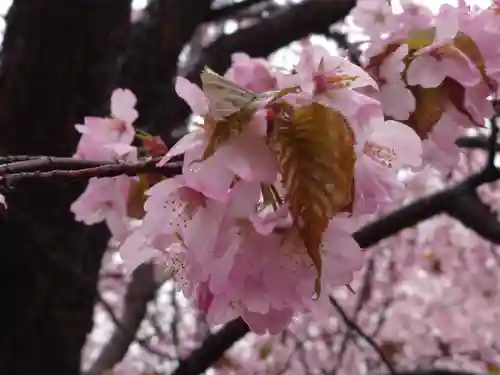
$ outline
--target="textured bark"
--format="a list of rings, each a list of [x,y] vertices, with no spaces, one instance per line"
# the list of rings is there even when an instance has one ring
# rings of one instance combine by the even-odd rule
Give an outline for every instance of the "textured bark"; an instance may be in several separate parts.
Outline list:
[[[22,184],[7,195],[9,209],[0,220],[0,290],[3,308],[0,313],[0,373],[21,375],[38,373],[71,375],[79,373],[81,349],[91,328],[97,278],[107,234],[103,228],[87,228],[74,222],[68,207],[85,186],[80,183],[55,184],[51,182]],[[84,115],[102,114],[107,106],[118,55],[126,38],[130,21],[130,0],[16,0],[8,14],[6,32],[1,55],[0,82],[0,154],[49,154],[59,156],[72,155],[78,138],[73,125],[82,121]]]

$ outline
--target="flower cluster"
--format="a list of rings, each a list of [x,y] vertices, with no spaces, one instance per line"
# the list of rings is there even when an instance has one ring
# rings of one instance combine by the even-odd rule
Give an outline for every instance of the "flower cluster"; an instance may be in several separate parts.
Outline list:
[[[163,166],[174,157],[183,155],[183,173],[172,178],[120,177],[90,180],[87,190],[71,207],[77,219],[88,224],[106,220],[115,239],[121,244],[120,254],[130,272],[142,262],[153,260],[165,266],[185,295],[190,297],[213,325],[241,316],[254,332],[275,334],[287,327],[296,313],[320,313],[332,287],[349,286],[355,271],[363,267],[364,257],[352,234],[362,222],[405,196],[405,186],[397,177],[402,168],[418,169],[428,165],[443,169],[458,163],[458,150],[454,143],[461,127],[482,126],[485,118],[492,115],[493,109],[487,98],[498,90],[499,71],[494,69],[496,55],[486,47],[500,32],[500,28],[492,27],[498,11],[494,8],[479,12],[463,5],[457,8],[443,6],[436,18],[414,6],[393,17],[386,33],[376,40],[368,54],[366,70],[314,44],[304,47],[298,63],[290,73],[273,70],[266,61],[238,53],[233,56],[233,64],[224,78],[206,67],[201,74],[202,88],[181,77],[176,80],[176,92],[202,120],[202,126],[185,136],[164,155],[158,166]],[[84,126],[76,126],[83,135],[75,157],[133,162],[138,158],[138,149],[131,145],[135,135],[132,125],[136,118],[135,99],[130,91],[118,90],[112,96],[112,119],[87,119]],[[129,216],[142,218],[141,225],[133,230],[128,226]],[[366,21],[370,8],[358,10],[358,22]]]
[[[113,93],[111,100],[111,118],[86,117],[83,125],[75,125],[78,132],[82,134],[74,158],[99,161],[121,161],[127,163],[132,163],[138,160],[137,148],[131,145],[136,133],[132,124],[137,119],[138,114],[134,107],[137,100],[131,91],[119,89]],[[75,215],[75,219],[89,225],[105,220],[114,238],[122,242],[128,235],[127,201],[130,191],[132,178],[122,175],[114,178],[91,178],[85,191],[71,206],[71,210]]]
[[[493,106],[487,99],[498,92],[499,84],[499,52],[491,48],[492,42],[500,36],[500,29],[494,26],[498,11],[494,7],[484,10],[471,9],[462,1],[457,8],[447,4],[441,6],[436,17],[425,7],[405,1],[401,3],[405,11],[398,15],[385,15],[384,22],[386,34],[373,43],[367,54],[367,70],[381,87],[377,97],[381,101],[385,116],[403,122],[413,128],[423,141],[425,161],[442,170],[447,170],[457,165],[460,155],[455,142],[462,128],[483,126],[485,119],[494,115]],[[357,22],[367,25],[374,32],[382,27],[380,21],[375,28],[369,24],[368,11],[357,10]],[[366,4],[374,1],[366,0],[360,2],[360,8],[367,8]],[[372,12],[372,19],[380,19],[379,13]]]
[[[358,220],[366,215],[374,214],[385,205],[402,196],[403,187],[397,179],[397,171],[404,166],[420,166],[422,152],[420,139],[410,127],[392,120],[385,121],[380,103],[357,90],[367,86],[378,87],[372,78],[360,68],[339,57],[330,56],[322,47],[314,46],[304,50],[294,74],[262,73],[264,62],[239,55],[228,75],[234,75],[234,82],[207,69],[202,74],[203,89],[182,78],[177,78],[176,91],[203,120],[203,126],[187,135],[168,151],[160,165],[177,155],[184,154],[183,174],[160,182],[148,191],[142,225],[130,235],[121,248],[121,254],[131,268],[150,258],[166,263],[185,294],[193,298],[212,324],[221,323],[241,315],[254,331],[277,333],[288,325],[297,311],[313,311],[329,296],[320,289],[349,284],[354,271],[362,266],[364,260],[360,248],[351,236]],[[249,73],[262,74],[270,91],[255,92],[249,89],[255,82],[244,75]],[[243,74],[234,74],[244,65]]]

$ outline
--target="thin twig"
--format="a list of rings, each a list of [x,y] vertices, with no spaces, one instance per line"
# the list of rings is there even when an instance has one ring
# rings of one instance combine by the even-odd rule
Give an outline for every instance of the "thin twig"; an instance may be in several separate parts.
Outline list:
[[[30,160],[35,159],[42,158],[45,156],[20,155],[10,155],[6,156],[0,156],[0,164],[10,163],[15,162]]]
[[[161,167],[157,166],[158,159],[154,159],[147,161],[130,164],[115,163],[99,164],[95,166],[85,168],[81,168],[81,161],[74,162],[74,164],[68,164],[67,169],[56,169],[43,172],[38,170],[30,172],[18,172],[19,169],[27,169],[32,167],[28,164],[34,162],[45,165],[42,160],[36,160],[7,164],[0,167],[0,175],[4,174],[3,179],[7,185],[18,183],[23,180],[30,179],[43,179],[62,178],[71,180],[88,179],[94,177],[104,178],[105,177],[115,177],[120,175],[135,176],[141,173],[153,172],[167,176],[173,176],[181,173],[182,163],[178,162],[174,162],[168,163]],[[18,165],[21,163],[27,164]]]
[[[373,339],[369,336],[354,322],[350,319],[340,305],[333,296],[329,296],[329,300],[331,304],[336,310],[341,317],[348,328],[354,331],[368,343],[375,351],[379,356],[388,369],[391,375],[396,375],[396,371],[381,349]]]
[[[359,294],[352,319],[353,323],[357,323],[359,315],[366,302],[370,299],[372,282],[374,277],[375,269],[374,255],[369,260],[366,269],[364,273],[361,287],[361,291]],[[337,354],[336,366],[333,371],[333,374],[337,372],[338,368],[342,362],[350,340],[352,337],[348,332],[343,336],[338,356]]]
[[[0,166],[0,176],[8,174],[27,172],[32,172],[47,171],[59,169],[66,170],[78,170],[98,167],[111,164],[120,164],[107,161],[96,161],[72,158],[70,157],[60,157],[40,156],[38,157],[28,158],[24,160],[17,160],[1,165]],[[8,155],[3,158],[10,158]]]

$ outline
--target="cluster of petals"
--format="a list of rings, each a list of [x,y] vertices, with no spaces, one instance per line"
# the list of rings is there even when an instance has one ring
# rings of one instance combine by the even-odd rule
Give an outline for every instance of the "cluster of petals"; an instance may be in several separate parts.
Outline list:
[[[457,165],[460,154],[455,142],[463,128],[483,126],[486,118],[493,116],[493,106],[487,99],[498,92],[500,51],[493,44],[500,35],[500,29],[494,26],[498,21],[498,11],[493,7],[483,10],[472,8],[461,1],[457,8],[444,3],[436,16],[427,7],[408,1],[402,1],[403,12],[387,18],[384,38],[376,38],[367,53],[367,69],[379,85],[380,89],[376,97],[380,100],[386,117],[403,122],[413,128],[419,135],[423,142],[425,162],[439,169],[446,170]],[[364,3],[369,3],[373,9],[372,18],[379,14],[373,0],[362,0],[357,7],[370,8]],[[357,16],[357,20],[370,30],[374,28],[365,18]],[[354,15],[361,12],[357,10]]]
[[[135,136],[135,130],[132,124],[137,119],[138,114],[134,107],[137,99],[131,91],[122,89],[116,89],[111,96],[111,118],[85,117],[83,125],[75,125],[76,129],[81,135],[74,158],[104,162],[113,162],[134,163],[138,160],[137,148],[131,145]],[[105,221],[114,239],[121,242],[128,236],[130,220],[127,216],[127,199],[129,194],[132,178],[124,175],[115,177],[91,178],[85,190],[70,207],[71,211],[75,215],[75,219],[89,225]]]
[[[422,144],[416,133],[409,127],[393,120],[385,121],[379,102],[361,93],[360,89],[368,86],[377,89],[375,81],[362,69],[342,58],[330,56],[324,48],[312,45],[304,50],[293,74],[284,74],[270,69],[263,61],[240,54],[233,57],[233,65],[224,78],[209,72],[202,89],[183,78],[177,78],[176,91],[190,106],[193,112],[204,119],[204,125],[184,137],[169,150],[159,165],[167,163],[172,157],[184,154],[183,174],[159,182],[148,190],[143,222],[121,245],[120,254],[130,271],[143,262],[153,260],[165,266],[185,295],[193,300],[206,315],[208,322],[215,325],[241,316],[254,332],[275,334],[286,328],[297,312],[320,313],[328,299],[328,289],[349,284],[355,271],[362,267],[364,259],[361,249],[352,236],[361,218],[375,214],[382,208],[402,196],[404,188],[397,178],[397,171],[404,167],[418,167],[421,162]],[[321,284],[325,292],[313,298],[318,271],[307,251],[292,215],[280,164],[275,149],[270,146],[269,135],[277,115],[269,104],[274,100],[296,110],[315,103],[340,113],[349,126],[343,131],[338,123],[316,124],[331,127],[332,131],[353,133],[352,143],[345,143],[346,136],[328,147],[350,149],[356,160],[351,170],[346,171],[349,202],[331,216],[323,233],[319,252],[322,259]],[[230,117],[252,107],[251,116],[241,131],[224,140],[210,157],[205,155],[218,125]],[[265,202],[263,185],[280,197],[274,206]]]
[[[115,238],[121,245],[120,254],[129,272],[148,260],[158,262],[174,278],[186,297],[192,299],[214,325],[241,316],[255,333],[276,333],[284,329],[298,312],[322,313],[331,288],[349,285],[355,271],[363,266],[364,256],[353,235],[359,224],[405,197],[405,187],[397,175],[402,168],[419,169],[426,165],[446,169],[457,165],[460,155],[454,142],[463,128],[482,125],[493,113],[493,107],[487,99],[499,89],[498,49],[489,48],[500,32],[494,25],[499,13],[496,5],[484,10],[473,9],[462,3],[456,8],[444,4],[435,17],[428,8],[406,1],[402,2],[403,12],[395,15],[377,0],[360,0],[353,14],[355,21],[369,31],[374,43],[367,53],[366,70],[315,45],[305,45],[298,63],[290,73],[273,69],[266,60],[239,53],[232,55],[232,65],[223,78],[207,68],[202,72],[202,88],[181,77],[176,80],[176,92],[203,121],[203,125],[185,136],[165,154],[157,166],[162,166],[174,157],[183,156],[183,169],[180,175],[157,182],[145,192],[144,216],[139,227],[130,230],[127,206],[133,179],[125,176],[91,179],[86,190],[71,207],[76,219],[89,225],[105,220]],[[74,158],[131,163],[138,161],[137,149],[131,144],[135,136],[133,124],[138,115],[134,108],[136,100],[131,91],[119,89],[111,97],[111,118],[86,118],[84,125],[75,126],[82,136]],[[290,154],[298,155],[309,152],[311,166],[290,167]],[[298,199],[294,188],[308,180],[310,186],[320,184],[318,199],[313,188],[301,188],[311,196]],[[320,237],[315,248],[303,229],[321,226]],[[315,162],[332,171],[332,180],[327,181],[314,173]],[[321,212],[327,221],[308,220],[300,216],[303,211]],[[283,139],[292,134],[300,141],[285,144]]]

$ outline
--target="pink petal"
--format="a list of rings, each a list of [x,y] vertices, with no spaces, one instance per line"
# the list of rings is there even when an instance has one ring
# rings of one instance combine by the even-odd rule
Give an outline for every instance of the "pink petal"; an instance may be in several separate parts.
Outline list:
[[[199,131],[194,131],[189,133],[184,136],[171,148],[169,150],[158,163],[157,166],[161,167],[167,163],[172,157],[183,154],[188,151],[194,148],[198,147],[202,147],[206,141],[206,134],[201,130]]]
[[[136,120],[138,116],[138,112],[134,108],[137,102],[135,95],[130,90],[126,89],[116,89],[113,93],[111,97],[111,113],[114,118],[122,120],[127,123],[131,124]]]
[[[209,111],[208,102],[202,90],[196,85],[191,82],[185,78],[181,77],[177,77],[175,87],[177,93],[190,107],[193,113],[202,116],[206,115]]]
[[[252,136],[246,136],[244,134],[231,141],[220,149],[214,157],[220,158],[221,162],[224,162],[227,168],[235,174],[246,181],[268,183],[274,183],[277,177],[278,167],[276,158],[274,154],[267,145],[263,138]]]
[[[408,84],[413,86],[420,85],[425,88],[431,88],[438,87],[443,81],[446,76],[446,74],[441,67],[439,62],[431,56],[426,55],[422,55],[416,57],[410,64],[407,73],[407,80]]]
[[[382,125],[374,127],[374,130],[369,137],[369,141],[386,148],[394,150],[397,159],[393,164],[393,168],[399,168],[402,166],[412,166],[416,167],[421,164],[422,152],[422,143],[420,138],[415,132],[415,131],[406,125],[396,121],[388,120]]]

